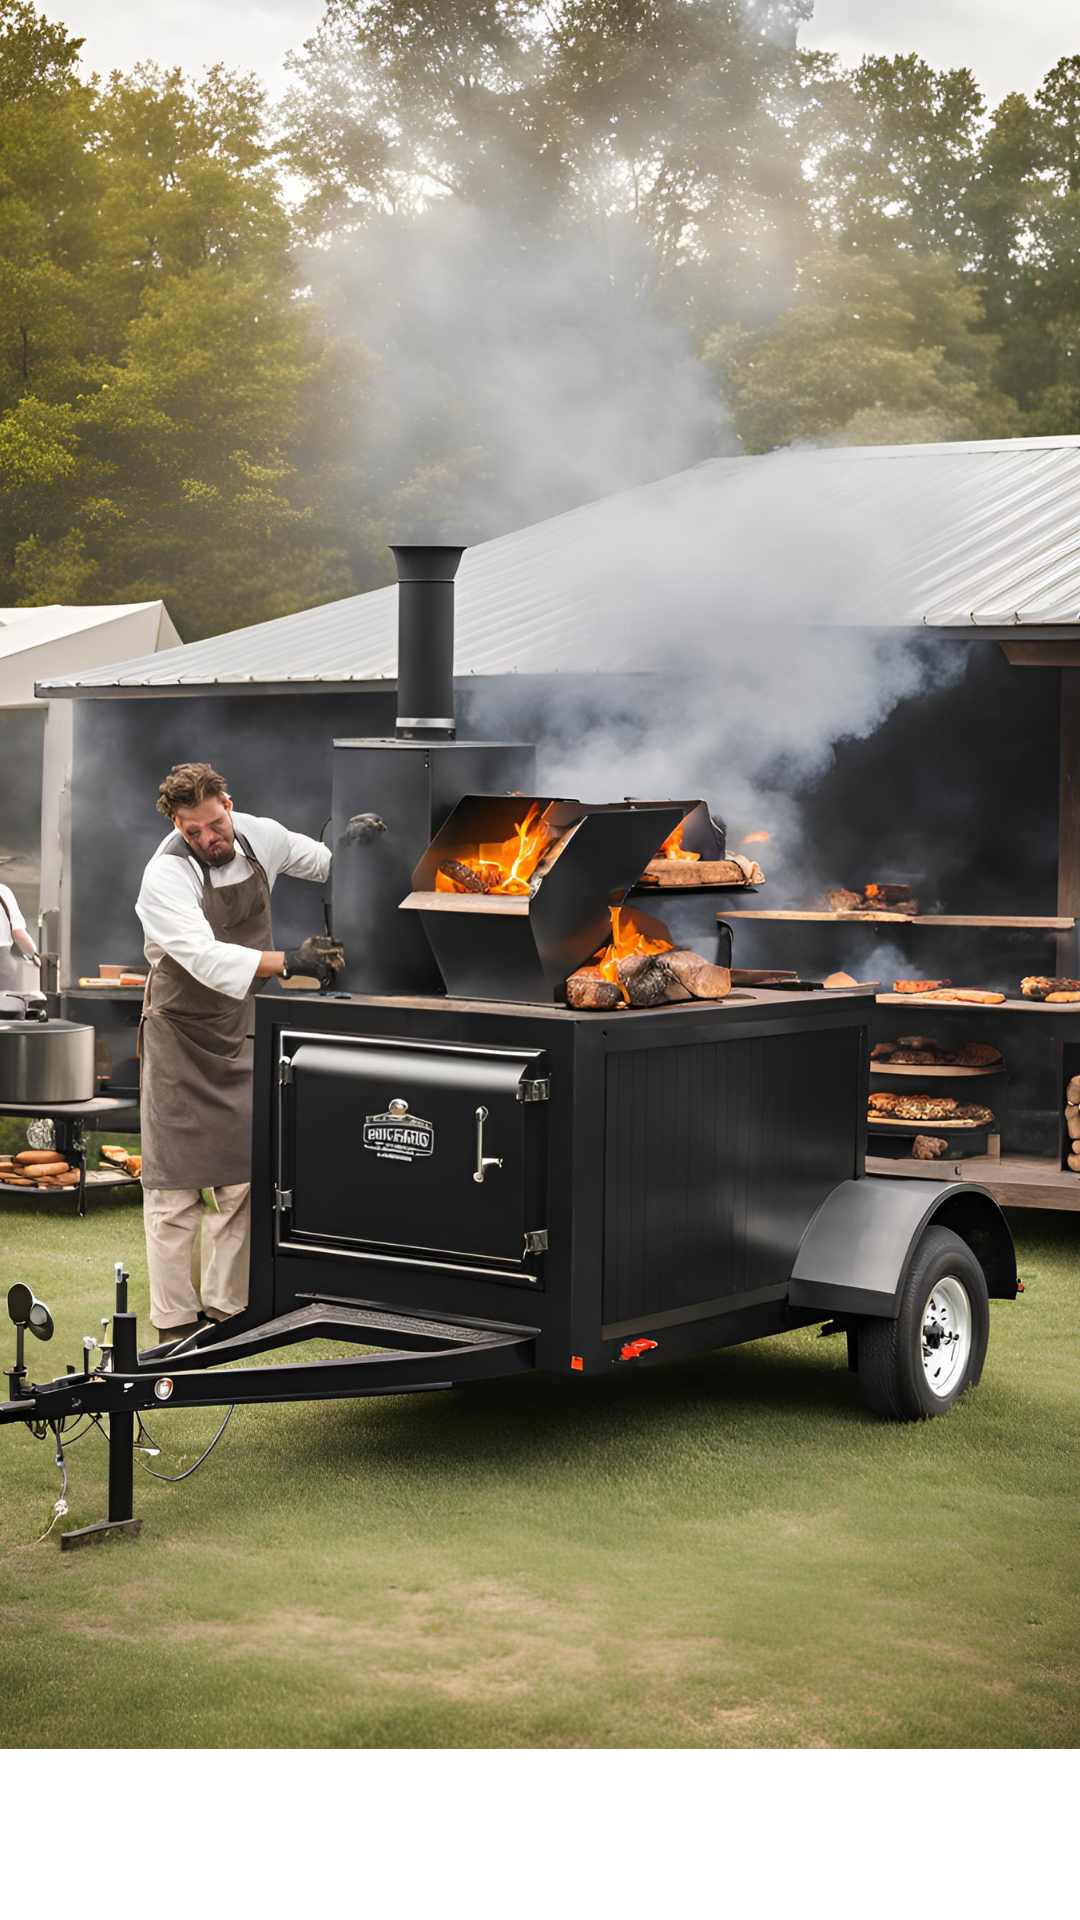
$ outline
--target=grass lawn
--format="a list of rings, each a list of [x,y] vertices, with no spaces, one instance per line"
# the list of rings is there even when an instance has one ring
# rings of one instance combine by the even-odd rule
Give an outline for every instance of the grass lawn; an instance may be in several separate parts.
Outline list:
[[[802,1332],[652,1372],[628,1367],[610,1380],[540,1378],[424,1397],[238,1410],[217,1452],[188,1483],[166,1487],[135,1470],[142,1537],[62,1556],[53,1537],[35,1547],[59,1487],[50,1448],[19,1427],[0,1430],[0,1669],[7,1744],[33,1746],[1062,1746],[1076,1743],[1077,1378],[1080,1230],[1068,1216],[1014,1215],[1027,1291],[1016,1304],[993,1303],[989,1359],[982,1386],[947,1418],[919,1426],[885,1426],[860,1411],[841,1341]],[[146,1317],[140,1209],[126,1195],[80,1222],[40,1203],[7,1200],[0,1220],[3,1284],[27,1279],[55,1311],[57,1338],[28,1356],[39,1378],[61,1371],[110,1302],[112,1260],[123,1257],[133,1273],[134,1306]],[[103,1514],[106,1447],[92,1432],[69,1453],[71,1526]],[[165,1471],[193,1461],[220,1421],[209,1411],[157,1416]]]

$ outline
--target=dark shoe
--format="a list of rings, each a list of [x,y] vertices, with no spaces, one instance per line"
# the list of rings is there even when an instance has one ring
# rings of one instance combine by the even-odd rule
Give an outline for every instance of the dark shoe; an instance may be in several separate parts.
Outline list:
[[[160,1345],[172,1344],[198,1331],[209,1322],[204,1315],[191,1322],[168,1328],[155,1328]]]

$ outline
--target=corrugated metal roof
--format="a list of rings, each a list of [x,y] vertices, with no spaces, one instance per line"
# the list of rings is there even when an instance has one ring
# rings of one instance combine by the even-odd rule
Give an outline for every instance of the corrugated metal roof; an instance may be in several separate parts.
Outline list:
[[[457,674],[607,670],[640,664],[633,642],[639,629],[678,643],[678,589],[692,576],[697,615],[717,626],[756,618],[933,629],[1069,626],[1080,623],[1080,436],[934,445],[793,451],[755,458],[722,457],[469,549],[457,577]],[[225,634],[165,655],[150,655],[39,683],[43,695],[86,691],[370,684],[395,677],[396,593],[392,586]]]

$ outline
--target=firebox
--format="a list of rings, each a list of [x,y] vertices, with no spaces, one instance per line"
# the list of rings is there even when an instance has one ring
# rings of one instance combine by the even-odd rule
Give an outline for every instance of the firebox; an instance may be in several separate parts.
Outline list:
[[[419,861],[401,911],[418,915],[449,995],[515,1001],[562,1001],[566,977],[603,946],[610,936],[610,910],[622,903],[664,841],[700,803],[687,801],[584,804],[575,800],[467,795],[458,803]]]

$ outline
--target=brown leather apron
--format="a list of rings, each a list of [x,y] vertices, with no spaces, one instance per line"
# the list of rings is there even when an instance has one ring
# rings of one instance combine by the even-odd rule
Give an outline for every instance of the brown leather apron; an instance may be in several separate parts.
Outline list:
[[[252,1046],[251,1035],[255,983],[242,1001],[205,986],[167,954],[149,970],[140,1024],[142,1184],[149,1188],[197,1188],[239,1184],[251,1180]],[[248,878],[234,885],[215,887],[206,872],[201,906],[216,939],[260,951],[273,950],[268,876],[239,831],[236,840],[254,870]],[[194,857],[178,833],[156,857]]]

